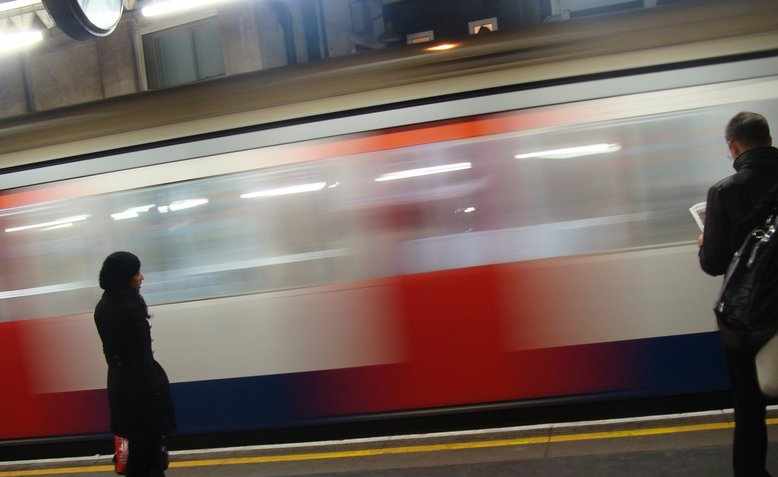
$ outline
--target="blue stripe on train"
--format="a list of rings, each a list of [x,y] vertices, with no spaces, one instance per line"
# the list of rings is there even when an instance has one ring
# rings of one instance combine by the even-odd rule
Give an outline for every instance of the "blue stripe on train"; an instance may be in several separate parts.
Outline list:
[[[205,433],[288,426],[324,416],[311,415],[310,409],[316,407],[309,383],[324,371],[180,383],[172,385],[180,433]],[[624,358],[628,359],[637,387],[614,389],[617,396],[654,397],[723,390],[729,386],[724,359],[720,349],[718,333],[703,333],[621,342],[618,347],[625,349]],[[592,344],[594,348],[604,345]]]
[[[718,332],[712,332],[639,340],[635,342],[638,347],[637,359],[634,366],[639,377],[640,389],[636,390],[642,395],[672,395],[725,390],[730,386],[726,369],[726,363],[722,352]]]

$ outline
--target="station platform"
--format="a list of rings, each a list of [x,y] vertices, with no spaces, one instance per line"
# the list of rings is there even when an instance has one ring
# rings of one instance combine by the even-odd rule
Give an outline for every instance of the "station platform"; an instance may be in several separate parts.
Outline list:
[[[438,433],[294,444],[272,445],[172,452],[168,476],[207,476],[230,477],[301,476],[431,477],[472,476],[676,476],[729,476],[733,426],[731,409],[710,412],[623,419]],[[84,458],[0,463],[0,477],[50,476],[65,475],[86,477],[112,475],[111,455]],[[778,471],[778,409],[771,408],[768,413],[769,444],[768,467]]]

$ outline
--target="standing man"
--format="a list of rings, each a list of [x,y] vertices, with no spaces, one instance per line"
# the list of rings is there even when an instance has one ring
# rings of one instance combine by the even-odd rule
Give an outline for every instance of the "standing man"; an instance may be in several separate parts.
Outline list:
[[[733,256],[751,230],[762,218],[756,218],[752,213],[755,207],[771,188],[778,183],[778,149],[773,147],[767,119],[757,113],[742,112],[732,118],[726,128],[725,136],[736,173],[713,185],[708,192],[704,233],[699,239],[700,246],[699,255],[701,267],[706,273],[716,276],[724,274]],[[762,343],[757,343],[735,330],[728,329],[720,321],[719,326],[733,386],[735,417],[735,432],[733,450],[734,473],[736,477],[762,477],[769,476],[765,466],[767,443],[765,416],[766,401],[759,388],[756,375],[755,356]]]

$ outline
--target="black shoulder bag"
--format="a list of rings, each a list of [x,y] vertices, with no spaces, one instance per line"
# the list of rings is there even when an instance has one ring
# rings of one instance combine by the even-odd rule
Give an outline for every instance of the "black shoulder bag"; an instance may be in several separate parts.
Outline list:
[[[752,229],[730,262],[714,310],[726,342],[730,345],[739,346],[747,345],[758,347],[762,345],[774,335],[778,324],[778,238],[776,234],[778,227],[778,186],[775,186],[756,208],[750,222],[759,224]]]

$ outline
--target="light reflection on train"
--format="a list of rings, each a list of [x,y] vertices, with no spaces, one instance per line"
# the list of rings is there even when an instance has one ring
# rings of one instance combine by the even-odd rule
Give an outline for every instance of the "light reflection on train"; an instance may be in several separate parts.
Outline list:
[[[1,439],[101,432],[106,431],[105,370],[90,313],[100,293],[94,280],[101,260],[113,250],[130,249],[142,258],[147,279],[143,292],[152,307],[155,354],[171,373],[182,432],[210,432],[303,424],[320,418],[565,396],[654,396],[710,391],[726,386],[709,304],[716,283],[697,271],[694,225],[687,207],[703,198],[708,186],[729,171],[719,131],[733,112],[754,106],[746,101],[719,104],[713,88],[696,92],[708,106],[680,111],[671,108],[694,89],[659,93],[646,111],[633,96],[460,119],[458,129],[435,123],[372,133],[345,154],[330,154],[352,137],[255,150],[255,166],[226,173],[197,173],[200,169],[184,161],[0,193],[0,257],[1,369],[8,382],[2,404],[15,410],[0,428]],[[739,83],[741,91],[761,92],[760,112],[777,115],[776,77]],[[264,168],[259,157],[292,157],[296,153],[312,158]],[[230,167],[226,158],[216,155],[197,163]],[[395,148],[384,138],[403,133],[407,143]],[[548,124],[537,129],[526,118],[541,115]],[[617,109],[616,119],[599,116]]]

